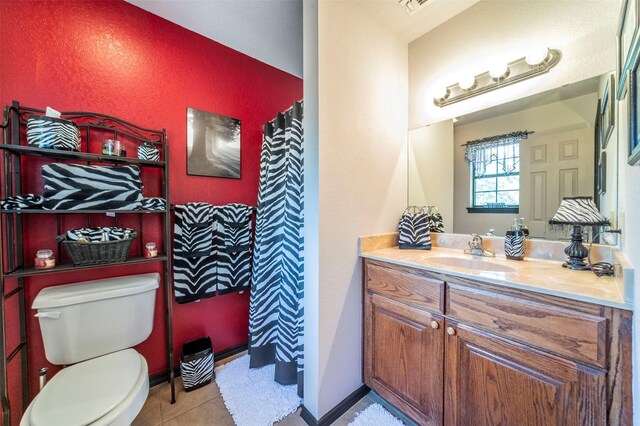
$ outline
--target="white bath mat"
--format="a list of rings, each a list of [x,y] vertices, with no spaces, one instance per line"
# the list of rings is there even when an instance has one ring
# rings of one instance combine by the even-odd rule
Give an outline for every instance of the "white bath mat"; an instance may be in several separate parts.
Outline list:
[[[357,413],[355,419],[348,426],[403,426],[404,424],[385,409],[379,403],[374,403],[361,412]]]
[[[274,381],[275,365],[270,365],[260,368],[249,369],[249,355],[245,355],[215,369],[217,383],[225,405],[237,426],[270,426],[293,412],[301,405],[302,401],[297,395],[297,385],[282,386]]]

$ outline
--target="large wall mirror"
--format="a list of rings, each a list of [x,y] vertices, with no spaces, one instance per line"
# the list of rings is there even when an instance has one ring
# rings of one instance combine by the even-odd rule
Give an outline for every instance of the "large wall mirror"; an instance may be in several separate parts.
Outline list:
[[[476,233],[483,234],[494,228],[495,235],[503,236],[514,219],[523,218],[530,229],[531,238],[550,239],[565,239],[567,235],[547,225],[564,196],[593,196],[603,215],[611,220],[614,227],[617,222],[618,181],[617,176],[618,143],[611,116],[616,111],[610,111],[604,101],[614,105],[610,86],[610,73],[449,120],[409,131],[408,165],[409,169],[408,204],[436,205],[445,218],[445,231],[465,234]],[[464,144],[476,140],[518,131],[533,132],[519,142],[517,166],[504,176],[500,176],[500,170],[488,170],[482,176],[474,178],[471,165],[466,161]],[[474,208],[474,200],[483,197],[494,200],[485,210]],[[599,242],[616,243],[613,238]]]

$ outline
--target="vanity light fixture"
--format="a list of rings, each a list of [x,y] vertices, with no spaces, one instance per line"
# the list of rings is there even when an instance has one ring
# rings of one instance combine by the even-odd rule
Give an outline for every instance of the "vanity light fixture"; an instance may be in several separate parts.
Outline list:
[[[466,76],[457,83],[441,89],[435,96],[433,101],[435,105],[441,107],[473,97],[547,72],[558,63],[562,55],[560,51],[556,49],[541,48],[532,50],[524,57],[506,64],[497,64],[488,71],[475,76]]]
[[[507,63],[501,62],[503,63],[497,63],[489,69],[489,74],[492,78],[494,80],[500,80],[505,78],[509,76],[510,71],[509,67]]]
[[[476,79],[474,76],[470,75],[466,75],[462,77],[458,83],[458,85],[461,89],[466,91],[470,90],[474,87],[476,83]]]

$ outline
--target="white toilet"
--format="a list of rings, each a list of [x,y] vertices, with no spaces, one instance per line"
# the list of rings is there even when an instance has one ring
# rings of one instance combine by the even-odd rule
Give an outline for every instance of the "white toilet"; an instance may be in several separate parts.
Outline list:
[[[143,406],[149,392],[148,369],[146,360],[131,347],[146,340],[152,331],[156,290],[159,285],[159,274],[151,273],[98,280],[45,288],[38,293],[32,305],[37,311],[47,360],[53,364],[69,365],[54,376],[30,404],[21,420],[20,426],[130,425]]]

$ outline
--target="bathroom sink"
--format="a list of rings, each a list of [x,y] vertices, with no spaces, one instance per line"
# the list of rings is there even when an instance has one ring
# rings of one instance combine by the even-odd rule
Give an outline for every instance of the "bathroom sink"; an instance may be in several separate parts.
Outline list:
[[[493,262],[490,260],[467,258],[448,256],[435,256],[429,257],[428,261],[439,265],[450,266],[474,270],[494,272],[514,272],[515,270],[508,266]]]

